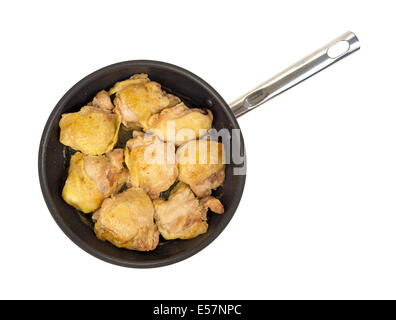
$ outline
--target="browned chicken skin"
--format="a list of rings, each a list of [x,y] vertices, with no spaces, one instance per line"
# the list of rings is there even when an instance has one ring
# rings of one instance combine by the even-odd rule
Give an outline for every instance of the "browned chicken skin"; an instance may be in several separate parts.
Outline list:
[[[134,250],[143,251],[148,251],[153,250],[157,247],[159,240],[159,233],[157,227],[154,222],[154,208],[150,198],[141,188],[131,188],[127,190],[103,201],[101,208],[94,214],[95,225],[94,230],[98,238],[102,240],[106,240],[118,247]]]
[[[85,213],[89,213],[94,211],[99,208],[103,200],[118,191],[126,182],[128,178],[128,170],[123,167],[123,149],[116,149],[104,155],[98,156],[83,155],[79,152],[75,153],[71,158],[69,171],[67,180],[63,189],[62,196],[65,201],[77,209]]]
[[[124,149],[114,149],[113,151],[109,152],[104,156],[84,156],[84,168],[87,175],[89,177],[93,180],[104,197],[107,197],[118,191],[123,184],[128,180],[128,170],[123,166],[124,154]]]
[[[155,214],[155,221],[162,236],[167,240],[174,239],[190,239],[206,232],[208,227],[206,215],[208,208],[218,213],[223,213],[224,209],[220,201],[216,198],[210,197],[200,200],[196,197],[187,184],[179,182],[172,190],[167,201],[161,199],[157,200],[154,200]]]
[[[122,123],[128,128],[147,128],[147,123],[151,115],[160,112],[162,109],[173,106],[180,102],[180,99],[173,95],[167,93],[161,89],[161,85],[156,82],[150,80],[146,74],[135,74],[130,79],[116,83],[112,89],[110,89],[109,94],[116,94],[116,98],[114,100],[115,106],[115,112],[121,115]]]
[[[60,128],[60,142],[65,145],[89,155],[99,155],[109,151],[113,148],[117,140],[120,123],[120,116],[116,114],[105,111],[101,108],[92,106],[83,106],[79,112],[63,114],[59,124]]]
[[[177,180],[178,171],[175,156],[175,146],[171,143],[164,143],[157,136],[139,135],[134,138],[129,140],[126,145],[125,152],[125,161],[130,173],[130,181],[133,187],[139,187],[146,191],[152,199],[158,198],[161,192],[166,191]]]
[[[114,106],[112,102],[111,101],[110,95],[105,90],[101,90],[103,91],[98,92],[92,101],[92,104],[93,106],[101,108],[102,110],[111,112],[114,108]]]
[[[190,141],[178,148],[176,155],[178,163],[179,175],[178,179],[183,182],[187,183],[195,194],[199,197],[204,197],[210,195],[212,189],[215,189],[222,185],[225,177],[225,169],[224,148],[223,144],[207,139],[201,139],[199,140]]]
[[[224,212],[224,208],[222,204],[219,199],[209,196],[206,197],[201,199],[200,200],[200,205],[207,209],[209,209],[213,212],[219,214],[225,213]]]
[[[159,136],[163,140],[172,142],[178,146],[187,141],[198,138],[205,134],[212,126],[213,116],[210,110],[206,109],[200,109],[196,108],[190,109],[184,103],[180,103],[175,106],[170,108],[167,108],[158,113],[151,116],[148,122],[148,127],[147,132],[151,132]]]

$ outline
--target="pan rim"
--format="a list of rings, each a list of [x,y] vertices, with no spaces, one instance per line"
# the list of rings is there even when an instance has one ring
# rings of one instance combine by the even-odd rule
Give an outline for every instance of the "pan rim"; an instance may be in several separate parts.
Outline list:
[[[246,174],[242,176],[238,189],[239,198],[235,201],[232,209],[228,213],[210,236],[199,244],[188,251],[177,255],[153,261],[145,261],[133,262],[109,256],[98,250],[88,245],[64,222],[55,205],[49,191],[49,186],[47,182],[47,170],[45,165],[45,161],[47,153],[47,147],[50,130],[64,103],[79,90],[86,85],[87,82],[92,80],[106,72],[115,71],[119,68],[124,68],[130,65],[144,65],[148,64],[177,71],[197,82],[219,100],[223,108],[224,112],[228,114],[234,128],[240,129],[239,125],[236,119],[228,105],[217,91],[202,79],[188,70],[172,64],[160,61],[152,60],[128,60],[109,65],[99,69],[91,73],[80,80],[67,91],[62,97],[51,112],[45,125],[43,131],[40,141],[38,156],[38,163],[39,179],[42,192],[47,207],[56,223],[69,239],[86,252],[95,257],[103,261],[119,266],[133,268],[153,268],[167,266],[184,260],[198,253],[214,241],[222,232],[226,227],[234,215],[242,197],[246,179]],[[246,152],[242,132],[240,133],[241,148],[246,166]]]

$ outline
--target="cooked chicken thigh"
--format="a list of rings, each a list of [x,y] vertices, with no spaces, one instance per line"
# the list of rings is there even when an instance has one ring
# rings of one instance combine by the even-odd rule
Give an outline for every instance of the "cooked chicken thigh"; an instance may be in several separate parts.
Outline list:
[[[105,198],[118,191],[126,182],[128,178],[128,170],[123,167],[123,149],[116,149],[104,155],[96,156],[84,155],[78,151],[71,157],[68,177],[62,192],[62,196],[66,203],[85,213],[89,213],[98,209]]]
[[[180,147],[178,149],[176,153],[177,162],[178,162],[179,175],[178,179],[183,182],[187,183],[198,197],[204,197],[210,195],[212,189],[215,189],[223,183],[225,176],[225,159],[224,147],[222,143],[217,142],[206,139],[201,139],[188,142]]]
[[[114,149],[113,151],[109,152],[104,156],[84,156],[84,168],[87,175],[90,178],[94,181],[104,197],[108,197],[119,190],[126,182],[128,178],[128,170],[123,166],[124,156],[124,149]]]
[[[130,173],[130,181],[133,187],[139,187],[149,194],[152,199],[158,198],[161,192],[166,191],[177,180],[178,172],[175,156],[175,146],[171,143],[164,143],[157,136],[139,135],[134,138],[129,140],[126,144],[125,153],[125,161]]]
[[[181,239],[190,239],[206,232],[208,227],[206,215],[208,208],[215,210],[221,214],[224,210],[222,205],[218,199],[211,197],[201,201],[196,197],[187,184],[179,182],[172,190],[167,201],[161,199],[157,200],[154,200],[155,214],[155,221],[162,236],[168,240],[180,238]]]
[[[148,122],[148,131],[158,135],[163,140],[172,142],[178,146],[187,141],[198,138],[205,134],[212,126],[213,116],[210,110],[206,109],[188,108],[184,103],[180,103],[173,107],[164,109],[159,113],[151,116]]]
[[[101,108],[93,106],[83,106],[79,112],[63,114],[59,123],[60,129],[60,142],[65,145],[89,155],[99,155],[109,151],[113,148],[117,140],[121,119],[119,115],[105,111]]]
[[[153,250],[157,247],[159,240],[159,233],[157,227],[154,222],[154,208],[150,198],[142,189],[136,188],[131,188],[110,198],[104,200],[100,209],[94,213],[94,218],[95,222],[94,230],[97,237],[102,240],[106,240],[118,247],[134,250],[143,251],[148,251]]]
[[[162,109],[173,106],[180,102],[180,99],[173,95],[167,93],[161,89],[161,85],[156,82],[150,80],[146,74],[135,74],[130,79],[116,83],[112,89],[110,89],[109,94],[116,94],[116,98],[113,100],[116,106],[115,111],[121,115],[123,124],[128,128],[132,128],[134,129],[147,127],[147,122],[152,114],[159,113]]]

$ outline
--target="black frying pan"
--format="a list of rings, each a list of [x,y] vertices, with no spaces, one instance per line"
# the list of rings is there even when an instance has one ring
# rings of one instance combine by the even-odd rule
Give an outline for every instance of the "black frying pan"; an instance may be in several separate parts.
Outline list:
[[[226,166],[226,176],[224,186],[216,190],[215,196],[220,196],[225,209],[223,215],[208,214],[209,229],[206,233],[190,240],[161,241],[157,248],[150,252],[140,252],[117,248],[108,242],[97,239],[93,231],[90,219],[65,203],[60,195],[67,176],[68,162],[72,150],[59,143],[59,120],[63,113],[76,112],[90,101],[98,91],[112,87],[114,83],[128,78],[134,73],[147,73],[151,79],[161,84],[166,91],[176,94],[190,107],[208,108],[213,112],[214,118],[213,127],[217,129],[240,129],[236,118],[346,56],[359,49],[359,41],[353,33],[348,32],[314,53],[245,95],[229,106],[217,92],[202,79],[188,71],[177,66],[162,62],[146,60],[127,61],[105,67],[87,76],[71,88],[56,105],[45,126],[40,144],[38,165],[41,188],[48,208],[58,225],[70,239],[87,252],[105,261],[122,266],[139,268],[158,267],[171,264],[185,259],[200,251],[214,240],[225,228],[234,214],[242,196],[245,182],[245,174],[236,175],[234,169],[246,165],[245,161],[236,163],[231,157],[230,164]],[[123,147],[125,142],[129,137],[129,132],[121,130],[119,145]],[[245,152],[243,139],[240,134],[239,151],[244,161]],[[345,48],[337,48],[343,44],[347,44]]]

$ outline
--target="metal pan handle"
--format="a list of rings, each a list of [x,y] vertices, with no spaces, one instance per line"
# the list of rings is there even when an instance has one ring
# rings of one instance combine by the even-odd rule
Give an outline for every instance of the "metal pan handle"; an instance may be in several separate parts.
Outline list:
[[[249,92],[230,104],[230,106],[235,116],[238,117],[246,113],[264,103],[274,97],[294,86],[352,53],[360,49],[360,44],[358,39],[354,33],[350,32],[346,33],[335,39],[325,46],[299,61],[282,72],[276,75]]]

